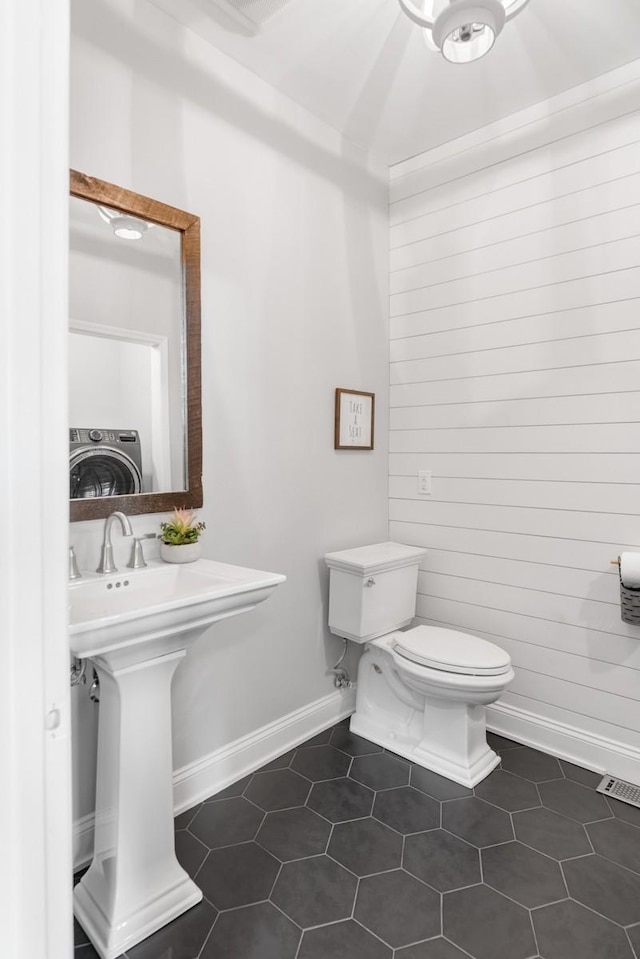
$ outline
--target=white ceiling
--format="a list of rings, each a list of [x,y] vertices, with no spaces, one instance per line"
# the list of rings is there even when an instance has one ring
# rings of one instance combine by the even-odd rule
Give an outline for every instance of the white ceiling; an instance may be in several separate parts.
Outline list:
[[[421,32],[401,11],[396,0],[291,0],[255,34],[221,11],[214,0],[151,0],[158,6],[355,142],[391,164],[495,121],[640,57],[640,0],[531,0],[519,16],[506,25],[493,50],[483,59],[470,65],[451,65],[425,48]]]

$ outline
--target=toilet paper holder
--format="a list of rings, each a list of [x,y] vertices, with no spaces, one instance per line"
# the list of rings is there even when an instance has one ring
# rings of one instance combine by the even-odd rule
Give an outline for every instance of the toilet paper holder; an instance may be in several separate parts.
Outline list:
[[[618,566],[618,570],[620,586],[621,618],[623,622],[636,625],[640,625],[640,587],[630,587],[623,584],[621,576],[621,567],[620,558],[610,559],[610,565],[614,565]]]

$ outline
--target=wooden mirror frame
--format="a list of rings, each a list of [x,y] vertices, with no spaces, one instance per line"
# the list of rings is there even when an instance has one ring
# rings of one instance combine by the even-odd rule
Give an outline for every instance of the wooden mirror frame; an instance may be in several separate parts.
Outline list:
[[[79,172],[70,170],[70,195],[133,215],[150,222],[180,231],[182,235],[181,250],[183,285],[186,391],[185,403],[186,490],[168,491],[70,500],[70,521],[90,520],[102,518],[119,509],[129,515],[170,511],[177,507],[198,508],[203,505],[202,472],[201,350],[200,251],[200,221],[199,217],[155,200]]]

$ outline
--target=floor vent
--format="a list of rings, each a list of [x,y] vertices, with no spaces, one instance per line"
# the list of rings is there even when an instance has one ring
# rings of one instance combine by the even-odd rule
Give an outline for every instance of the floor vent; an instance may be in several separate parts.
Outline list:
[[[608,775],[605,775],[600,783],[597,787],[596,791],[612,797],[632,805],[640,808],[640,786],[628,783],[624,781]]]

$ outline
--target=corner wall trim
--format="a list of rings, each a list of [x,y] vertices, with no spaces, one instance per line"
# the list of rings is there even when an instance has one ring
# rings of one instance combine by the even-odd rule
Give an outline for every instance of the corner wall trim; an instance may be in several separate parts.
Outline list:
[[[592,770],[602,774],[606,772],[633,783],[640,783],[640,750],[622,743],[505,703],[496,703],[486,708],[487,727],[490,731],[548,753],[566,761]]]
[[[205,756],[174,771],[174,815],[181,813],[247,775],[308,739],[350,715],[355,710],[355,688],[333,692],[255,731],[217,749]],[[74,821],[74,869],[77,870],[91,861],[93,846],[94,816],[90,814]]]

